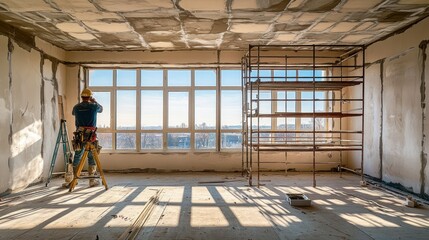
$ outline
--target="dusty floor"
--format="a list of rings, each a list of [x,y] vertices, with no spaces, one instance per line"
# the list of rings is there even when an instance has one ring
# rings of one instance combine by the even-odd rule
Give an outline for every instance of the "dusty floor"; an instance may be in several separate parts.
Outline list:
[[[336,174],[318,174],[317,178],[318,188],[312,188],[311,175],[303,173],[285,176],[279,173],[263,176],[265,185],[260,188],[247,187],[245,179],[238,174],[226,173],[178,173],[176,174],[107,174],[107,180],[110,188],[106,192],[103,187],[88,188],[86,181],[81,180],[74,192],[70,193],[65,189],[59,188],[64,179],[54,179],[47,188],[42,184],[34,186],[20,193],[7,196],[0,203],[0,239],[118,239],[138,218],[146,202],[160,190],[159,202],[155,206],[136,239],[315,239],[429,239],[429,208],[423,205],[418,208],[409,208],[402,205],[403,199],[374,187],[359,187],[359,177],[345,174],[342,179]],[[312,206],[305,208],[292,207],[285,201],[285,194],[290,192],[304,193],[313,200]]]

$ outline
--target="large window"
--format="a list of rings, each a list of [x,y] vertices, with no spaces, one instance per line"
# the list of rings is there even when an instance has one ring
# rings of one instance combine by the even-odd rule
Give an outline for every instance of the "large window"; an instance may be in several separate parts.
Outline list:
[[[87,73],[88,85],[93,91],[95,97],[104,108],[104,112],[98,115],[99,140],[104,149],[119,151],[201,151],[241,150],[242,140],[242,111],[241,70],[233,69],[199,69],[89,69]],[[277,112],[313,112],[313,105],[316,112],[326,111],[327,103],[325,93],[317,91],[260,91],[258,97],[268,101],[260,101],[259,110],[261,114]],[[257,119],[253,119],[252,125],[259,124],[261,129],[280,129],[299,130],[312,129],[314,124],[316,129],[326,129],[326,123],[324,119],[319,119],[314,123],[313,118],[260,118],[258,124]],[[262,70],[257,77],[254,70],[251,75],[254,79],[258,78],[262,81],[312,81],[312,70]],[[326,71],[316,70],[316,81],[323,80]],[[267,133],[266,139],[273,137],[294,138],[295,134],[273,136]],[[313,102],[313,93],[317,100]]]
[[[233,69],[200,69],[91,69],[87,71],[88,86],[93,90],[95,98],[104,108],[103,113],[99,114],[97,123],[99,140],[104,149],[109,149],[113,151],[187,151],[191,150],[200,151],[235,150],[241,149],[241,111],[242,107],[241,80],[241,70]]]

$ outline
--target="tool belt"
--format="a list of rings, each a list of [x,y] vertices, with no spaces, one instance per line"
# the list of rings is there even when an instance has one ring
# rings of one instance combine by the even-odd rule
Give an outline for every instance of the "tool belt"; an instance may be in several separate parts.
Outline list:
[[[97,136],[96,134],[97,128],[95,127],[78,127],[78,128],[74,133],[73,131],[74,137],[73,135],[72,143],[74,151],[81,151],[87,142],[95,143],[96,146],[98,146]]]

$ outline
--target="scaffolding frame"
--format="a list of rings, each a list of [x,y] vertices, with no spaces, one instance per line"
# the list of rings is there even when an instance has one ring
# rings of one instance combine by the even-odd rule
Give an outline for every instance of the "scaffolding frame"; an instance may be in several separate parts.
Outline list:
[[[242,100],[243,104],[242,125],[242,174],[248,178],[249,185],[253,187],[253,173],[257,174],[257,186],[260,187],[261,164],[278,164],[283,162],[275,161],[263,161],[261,152],[284,152],[285,172],[289,164],[312,164],[313,187],[316,187],[316,166],[325,164],[336,165],[342,177],[342,169],[349,169],[343,166],[343,160],[348,152],[360,152],[360,168],[356,168],[364,181],[363,165],[364,161],[364,121],[365,47],[360,45],[249,45],[248,51],[242,59],[241,63],[242,77]],[[296,122],[304,118],[311,119],[311,129],[288,129],[288,121],[291,117]],[[288,160],[288,152],[307,152],[312,153],[312,161],[306,161],[293,162]],[[312,104],[312,111],[288,111],[288,101]],[[284,119],[284,129],[280,129],[271,125],[271,129],[262,128],[261,119],[271,119],[271,123],[279,121],[274,119]],[[334,161],[318,161],[317,152],[338,152],[338,159]],[[288,98],[288,91],[312,93],[312,97],[307,99],[299,97]],[[348,122],[343,124],[343,119],[354,118],[361,122],[360,127]],[[267,102],[271,104],[271,112],[264,113],[260,105]],[[324,111],[316,111],[316,105],[319,101],[325,105]],[[273,105],[284,104],[284,111],[274,111]],[[260,93],[266,91],[272,95],[268,98],[262,98]],[[308,75],[299,76],[299,70],[305,70]],[[284,92],[284,99],[278,98],[277,92]],[[316,93],[323,93],[325,97],[321,99],[316,97]],[[264,76],[263,71],[271,71],[271,76]],[[288,71],[296,71],[295,76],[288,76]],[[323,122],[320,126],[316,127],[316,121]],[[275,75],[274,72],[278,73],[284,71],[284,74]],[[321,75],[319,69],[326,73]]]

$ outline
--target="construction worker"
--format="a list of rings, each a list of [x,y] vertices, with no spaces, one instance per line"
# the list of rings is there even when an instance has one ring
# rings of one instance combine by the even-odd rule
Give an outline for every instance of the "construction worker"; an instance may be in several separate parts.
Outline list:
[[[81,93],[82,102],[75,105],[73,109],[72,113],[75,117],[76,132],[80,131],[86,133],[90,132],[94,136],[93,141],[95,141],[95,133],[96,129],[97,113],[101,113],[103,111],[103,107],[98,103],[96,101],[93,97],[92,91],[88,88],[85,88]],[[75,151],[74,159],[73,164],[74,174],[76,174],[77,168],[85,151],[85,147],[83,147],[79,150]],[[88,156],[88,170],[89,176],[94,176],[96,173],[96,165],[91,151],[89,151]],[[98,180],[91,178],[89,182],[90,187],[97,186],[100,184]]]

